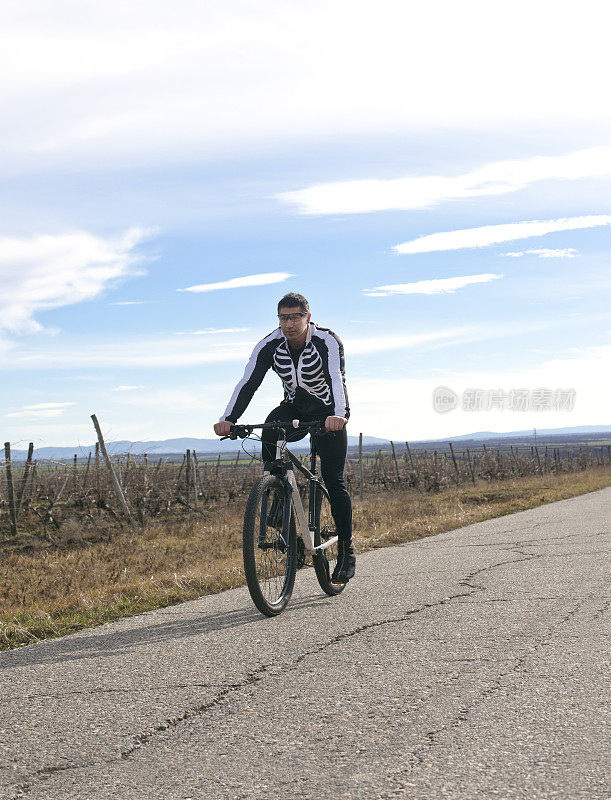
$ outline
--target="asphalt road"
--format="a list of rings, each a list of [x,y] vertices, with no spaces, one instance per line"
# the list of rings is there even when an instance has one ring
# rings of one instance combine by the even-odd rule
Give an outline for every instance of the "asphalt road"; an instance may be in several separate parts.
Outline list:
[[[132,800],[195,800],[201,798],[313,799],[410,797],[416,800],[503,798],[589,800],[610,797],[608,703],[609,538],[611,531],[611,490],[607,489],[358,557],[358,575],[342,595],[331,600],[319,592],[312,569],[299,572],[292,603],[278,618],[267,620],[254,610],[246,590],[236,590],[5,653],[1,655],[0,797],[34,800],[128,798]]]

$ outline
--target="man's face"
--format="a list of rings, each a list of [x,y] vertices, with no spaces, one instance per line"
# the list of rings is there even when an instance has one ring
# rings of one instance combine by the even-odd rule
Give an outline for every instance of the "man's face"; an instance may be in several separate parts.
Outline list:
[[[310,319],[311,313],[305,314],[299,306],[295,307],[281,307],[279,311],[279,318],[280,326],[289,343],[294,342],[298,342],[304,335],[307,329]]]

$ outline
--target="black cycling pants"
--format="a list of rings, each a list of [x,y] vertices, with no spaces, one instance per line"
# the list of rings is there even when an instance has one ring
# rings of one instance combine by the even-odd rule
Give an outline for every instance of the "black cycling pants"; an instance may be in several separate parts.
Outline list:
[[[316,450],[320,458],[322,478],[329,494],[331,510],[336,526],[338,537],[347,545],[351,544],[352,536],[352,504],[344,479],[344,471],[347,452],[347,433],[345,425],[342,430],[314,436]],[[265,466],[276,459],[276,445],[279,432],[265,429],[262,433],[262,456]],[[280,405],[268,415],[266,422],[288,422],[300,416],[296,409],[288,405]],[[302,440],[307,434],[307,430],[298,428],[288,432],[287,441],[292,442]]]

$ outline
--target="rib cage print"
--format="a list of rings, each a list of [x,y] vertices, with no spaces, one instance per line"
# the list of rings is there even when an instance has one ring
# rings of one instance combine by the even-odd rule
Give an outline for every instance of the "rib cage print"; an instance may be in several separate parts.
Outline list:
[[[315,396],[327,405],[331,403],[331,394],[325,378],[322,360],[318,351],[314,345],[310,342],[305,348],[302,354],[301,360],[300,377],[299,383],[311,394]]]
[[[297,385],[301,386],[308,392],[328,406],[331,401],[331,394],[325,378],[323,363],[319,352],[311,342],[307,344],[302,353],[300,361],[299,375],[298,377],[286,342],[282,342],[276,349],[273,357],[275,370],[283,382],[285,390],[286,399],[290,400],[294,398]]]

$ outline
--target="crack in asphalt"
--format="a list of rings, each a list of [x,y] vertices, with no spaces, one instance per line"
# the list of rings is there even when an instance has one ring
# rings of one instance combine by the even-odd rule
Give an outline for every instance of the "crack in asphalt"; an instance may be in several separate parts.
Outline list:
[[[463,579],[459,581],[459,585],[468,586],[474,590],[485,591],[487,587],[483,585],[475,583],[471,583],[477,575],[481,574],[495,568],[503,566],[512,563],[518,563],[544,557],[542,554],[527,553],[518,549],[516,547],[509,548],[501,548],[506,550],[510,550],[525,557],[518,559],[511,559],[504,561],[498,562],[492,565],[478,569],[466,575]],[[522,544],[521,541],[515,544]]]
[[[211,709],[220,705],[229,696],[263,679],[277,664],[272,663],[263,665],[248,673],[245,678],[225,687],[214,697],[202,704],[188,709],[155,725],[151,729],[135,735],[130,746],[120,751],[118,757],[89,760],[74,764],[59,765],[42,767],[19,785],[9,800],[17,800],[26,796],[32,789],[37,778],[45,778],[59,772],[83,769],[105,763],[115,763],[119,760],[126,760],[148,743],[154,735],[177,727],[182,722],[193,717],[202,715]],[[479,575],[500,567],[544,557],[543,554],[526,553],[516,547],[527,542],[516,542],[514,547],[501,549],[512,551],[524,557],[516,559],[507,559],[472,571],[458,581],[458,585],[468,588],[470,591],[453,594],[431,603],[425,603],[398,616],[364,624],[349,631],[338,634],[320,645],[299,655],[292,662],[281,669],[282,673],[291,671],[307,658],[322,652],[345,639],[376,628],[409,620],[412,616],[432,608],[439,608],[458,599],[472,596],[478,592],[485,591],[487,587],[482,584],[472,582]],[[432,741],[413,751],[412,755],[418,760],[416,753],[434,743],[434,737],[447,728],[442,728],[426,735]],[[516,660],[516,664],[512,669],[500,676],[499,680],[517,670],[523,661],[534,650],[530,650]],[[459,725],[476,703],[474,703],[458,716],[455,723],[451,723],[450,727]],[[500,689],[500,682],[498,687],[494,687],[483,693],[481,702]]]
[[[101,764],[115,763],[118,759],[123,760],[128,758],[155,734],[177,726],[181,722],[191,717],[202,714],[206,711],[220,704],[227,694],[247,686],[261,679],[263,673],[273,665],[264,665],[250,672],[243,680],[224,687],[215,697],[203,704],[184,711],[180,714],[169,718],[154,726],[151,730],[142,732],[133,737],[131,746],[119,752],[118,758],[104,758],[84,761],[74,764],[46,766],[34,772],[31,777],[21,783],[9,800],[17,800],[27,795],[34,786],[35,778],[44,778],[59,772],[83,769]]]
[[[525,590],[522,597],[518,598],[495,598],[476,600],[470,600],[469,605],[486,605],[496,603],[522,603],[526,601],[531,602],[538,601],[567,600],[566,596],[529,596]],[[593,600],[592,596],[586,596],[572,595],[572,600]]]
[[[591,621],[595,621],[601,618],[611,607],[611,600],[607,600],[600,609],[597,610],[591,619]]]
[[[210,683],[182,683],[160,686],[138,687],[127,688],[111,687],[96,687],[80,690],[70,690],[62,692],[42,694],[22,695],[18,695],[22,700],[55,699],[59,700],[72,695],[87,695],[101,693],[124,693],[129,694],[143,692],[166,691],[175,689],[190,688],[208,688],[220,684]]]
[[[422,737],[425,741],[406,755],[406,761],[411,759],[412,763],[395,774],[390,780],[395,781],[395,786],[384,795],[379,795],[379,800],[396,794],[406,788],[400,776],[413,772],[417,768],[424,765],[426,761],[426,754],[432,748],[439,744],[438,740],[441,735],[455,730],[467,721],[469,714],[501,690],[503,686],[504,679],[519,672],[526,660],[539,650],[553,635],[556,629],[567,623],[582,607],[582,603],[578,603],[575,607],[556,622],[549,626],[547,630],[535,644],[516,656],[512,667],[495,678],[492,685],[485,689],[468,705],[464,707],[446,724],[434,730],[428,732]]]
[[[574,538],[578,538],[580,541],[595,536],[602,535],[599,533],[588,534],[584,535],[580,533],[573,533],[560,536],[550,537],[546,537],[542,539],[529,539],[491,543],[473,543],[461,545],[454,545],[457,549],[462,548],[481,547],[496,548],[505,545],[513,546],[516,545],[545,544],[551,541],[556,541]],[[532,527],[539,527],[539,525],[533,525]],[[501,533],[511,533],[509,531]]]

